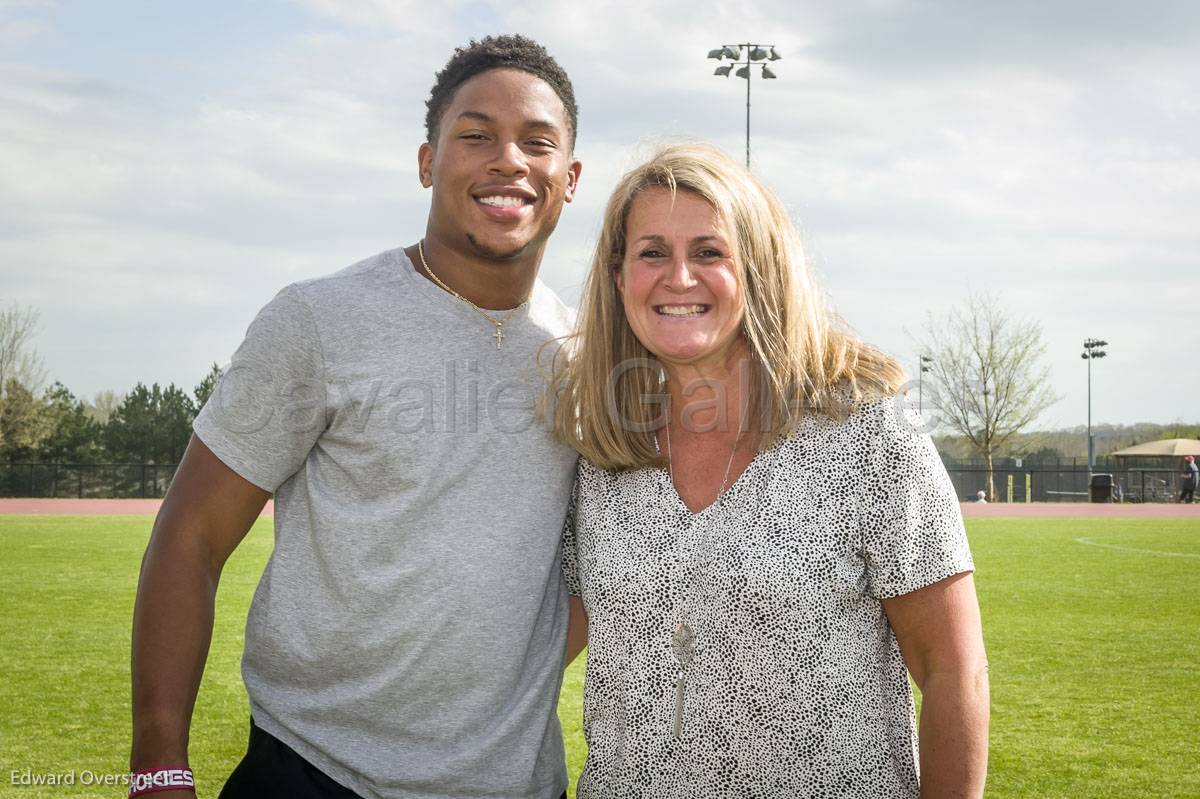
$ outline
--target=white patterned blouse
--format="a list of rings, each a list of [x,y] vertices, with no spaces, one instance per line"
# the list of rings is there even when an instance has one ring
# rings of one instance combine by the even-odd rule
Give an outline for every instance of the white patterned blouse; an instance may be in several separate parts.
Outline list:
[[[581,595],[590,620],[583,719],[589,754],[578,784],[578,799],[785,797],[918,797],[919,787],[913,698],[904,662],[880,601],[974,569],[955,492],[932,442],[908,402],[898,397],[860,403],[844,422],[810,415],[792,436],[758,455],[718,501],[697,515],[682,504],[664,468],[610,473],[581,460],[563,541],[563,563],[568,590]]]

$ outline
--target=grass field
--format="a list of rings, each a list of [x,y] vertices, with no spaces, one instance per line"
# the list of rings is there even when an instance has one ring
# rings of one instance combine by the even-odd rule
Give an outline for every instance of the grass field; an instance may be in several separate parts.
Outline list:
[[[990,658],[993,711],[989,797],[1200,797],[1200,700],[1200,518],[1195,519],[968,520]],[[138,567],[151,522],[147,517],[0,516],[0,558],[5,570],[0,595],[0,797],[122,796],[122,789],[80,785],[86,775],[120,773],[126,766],[129,722],[128,658],[130,621]],[[191,758],[203,797],[213,796],[243,750],[246,731],[246,702],[238,670],[242,628],[249,599],[270,547],[270,523],[261,521],[227,566],[218,598],[218,621],[193,728]],[[567,737],[572,786],[583,764],[584,748],[580,731],[581,661],[567,673],[560,710]],[[73,771],[77,784],[48,787],[21,786],[23,778]]]

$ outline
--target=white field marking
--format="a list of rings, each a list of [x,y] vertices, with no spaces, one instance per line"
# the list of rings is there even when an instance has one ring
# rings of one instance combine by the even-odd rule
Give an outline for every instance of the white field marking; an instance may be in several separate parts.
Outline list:
[[[1086,545],[1139,554],[1145,554],[1168,557],[1200,558],[1200,554],[1194,553],[1184,553],[1133,548],[1095,542],[1089,538],[1075,538],[1074,541]]]

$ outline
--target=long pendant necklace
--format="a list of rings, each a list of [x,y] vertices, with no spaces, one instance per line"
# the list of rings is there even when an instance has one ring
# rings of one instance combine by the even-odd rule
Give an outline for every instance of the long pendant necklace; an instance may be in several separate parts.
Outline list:
[[[686,694],[686,672],[695,655],[696,635],[688,622],[686,604],[681,602],[679,617],[671,632],[671,645],[673,654],[679,665],[679,675],[676,682],[673,724],[673,737],[677,740],[681,737],[684,705]],[[732,464],[742,433],[741,426],[734,440],[719,491],[714,503],[713,514],[719,514]],[[674,487],[673,464],[670,430],[670,416],[668,415],[666,426],[666,437],[669,477]],[[691,568],[695,559],[695,553],[698,548],[693,543],[691,555],[688,560],[689,579],[695,577],[695,569]]]
[[[418,244],[418,251],[423,266],[426,272],[438,286],[469,306],[495,326],[495,330],[492,336],[496,342],[496,350],[500,349],[503,338],[503,325],[507,322],[523,307],[528,303],[527,299],[508,312],[504,319],[497,319],[463,296],[448,286],[432,271],[427,262],[423,249],[423,238]]]

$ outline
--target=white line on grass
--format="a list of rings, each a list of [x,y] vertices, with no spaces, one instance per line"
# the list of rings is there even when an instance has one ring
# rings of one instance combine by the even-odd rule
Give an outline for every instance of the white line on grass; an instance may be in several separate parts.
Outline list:
[[[1143,549],[1125,547],[1116,545],[1099,543],[1094,541],[1089,538],[1075,538],[1074,541],[1082,544],[1122,551],[1141,554],[1146,554],[1169,557],[1200,558],[1200,554],[1194,553],[1183,553]]]

